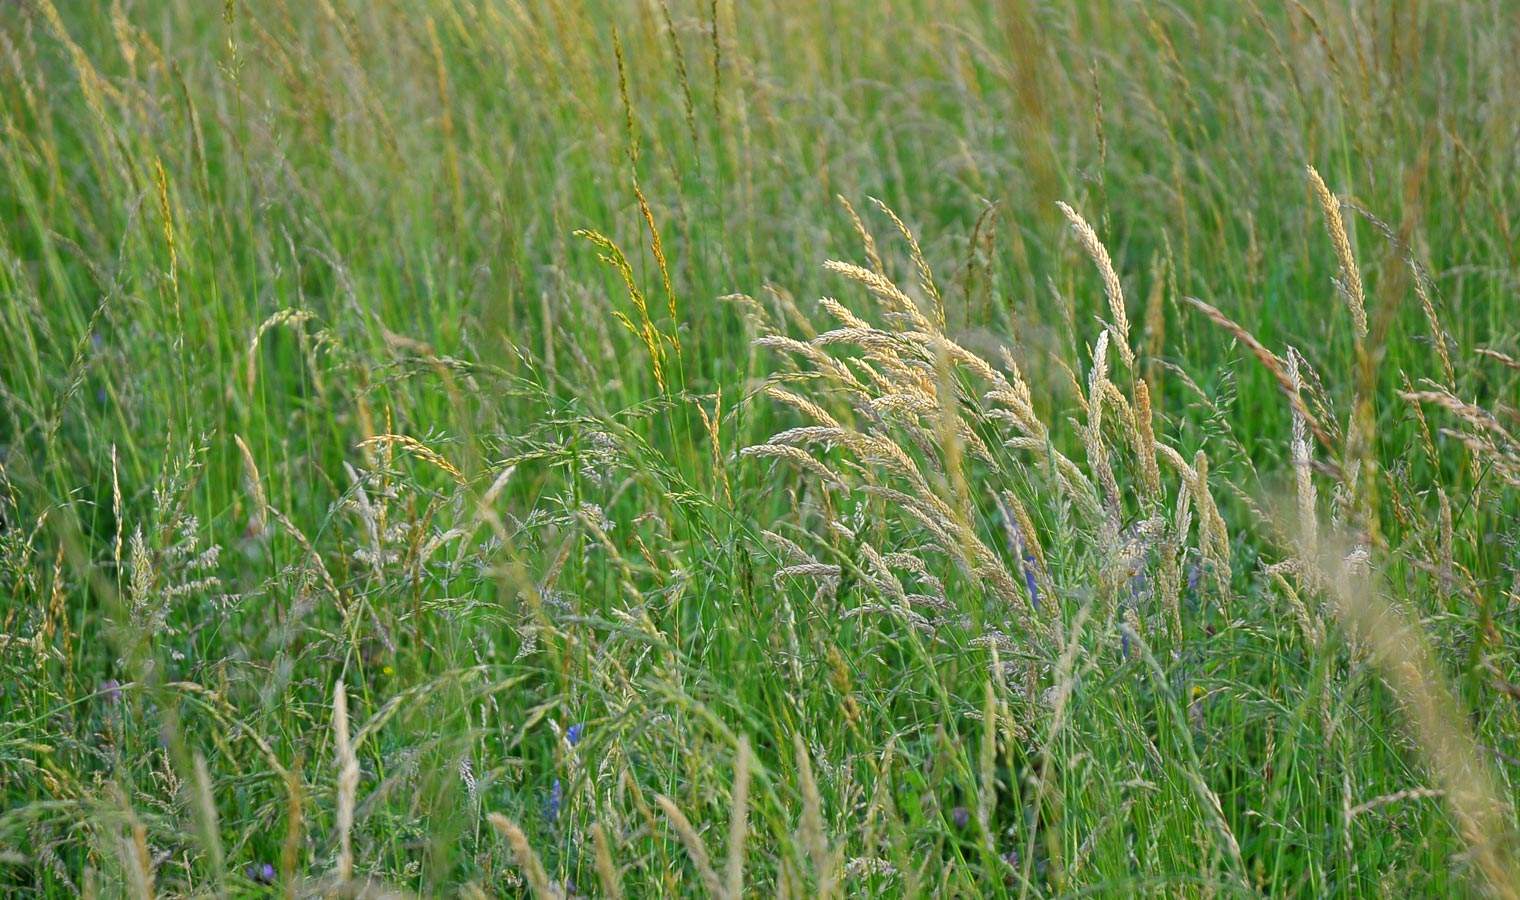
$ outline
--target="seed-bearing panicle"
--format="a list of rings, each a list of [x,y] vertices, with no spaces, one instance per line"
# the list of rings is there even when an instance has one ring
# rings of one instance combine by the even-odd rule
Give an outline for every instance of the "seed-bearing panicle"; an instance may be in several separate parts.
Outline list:
[[[724,883],[713,868],[705,845],[700,835],[687,817],[670,798],[662,794],[656,794],[655,800],[670,822],[698,873],[705,888],[710,896],[719,897],[725,896]]]
[[[360,444],[361,448],[384,444],[400,446],[419,458],[431,464],[447,474],[460,484],[464,484],[466,480],[464,474],[455,466],[441,455],[418,440],[407,435],[393,434],[381,434],[364,440]]]
[[[1302,397],[1301,384],[1297,384],[1290,378],[1282,361],[1249,332],[1212,305],[1192,297],[1184,297],[1184,301],[1199,310],[1212,321],[1245,345],[1270,373],[1292,405],[1296,416],[1302,417],[1305,423],[1324,445],[1333,446],[1333,440],[1307,406]]]
[[[794,757],[799,790],[802,796],[803,808],[798,831],[798,841],[808,854],[820,886],[820,893],[825,893],[822,886],[832,878],[831,855],[828,845],[823,817],[822,801],[814,775],[810,753],[799,733],[793,732]]]
[[[1357,336],[1361,340],[1365,340],[1368,334],[1368,324],[1366,315],[1364,290],[1361,275],[1353,255],[1349,238],[1343,219],[1340,202],[1330,191],[1313,165],[1306,167],[1309,180],[1325,216],[1327,228],[1333,244],[1341,272],[1341,289],[1351,313]]]
[[[1505,367],[1516,370],[1520,370],[1520,361],[1513,357],[1501,351],[1490,348],[1479,347],[1474,350],[1479,355],[1496,361]]]
[[[743,896],[743,876],[746,840],[747,836],[751,752],[748,737],[740,735],[735,758],[735,769],[733,782],[727,857],[724,876],[724,888],[726,900],[740,900]]]
[[[1064,202],[1058,202],[1057,205],[1070,224],[1084,250],[1094,262],[1102,279],[1110,310],[1115,341],[1121,357],[1127,368],[1133,368],[1134,360],[1133,352],[1129,344],[1129,326],[1121,282],[1113,266],[1109,253],[1089,223],[1073,208]]]
[[[781,352],[795,353],[805,358],[826,374],[840,382],[843,387],[862,388],[860,383],[849,369],[812,344],[780,335],[766,335],[752,341],[754,347]]]
[[[1411,272],[1415,291],[1426,319],[1432,342],[1435,347],[1441,366],[1445,386],[1450,387],[1455,385],[1455,373],[1448,347],[1450,338],[1440,321],[1431,296],[1427,273],[1411,258],[1408,263]],[[1484,349],[1478,349],[1477,353],[1484,354]],[[1520,362],[1512,367],[1520,369]]]
[[[605,827],[600,821],[592,826],[595,866],[599,881],[604,895],[612,900],[621,900],[623,894],[620,874],[614,862]]]
[[[1511,484],[1520,484],[1520,436],[1511,433],[1496,415],[1477,405],[1462,400],[1447,390],[1436,389],[1421,391],[1401,391],[1399,396],[1412,404],[1430,403],[1446,410],[1458,418],[1466,427],[1460,430],[1443,429],[1442,433],[1461,441],[1478,458],[1490,464],[1498,475]]]
[[[1200,532],[1200,549],[1212,566],[1216,582],[1222,594],[1226,593],[1230,578],[1231,555],[1227,527],[1208,487],[1208,476],[1209,460],[1202,449],[1195,455],[1193,467],[1195,474],[1193,489],[1199,512]]]
[[[1154,502],[1161,498],[1162,490],[1159,467],[1156,456],[1152,409],[1148,382],[1143,379],[1137,379],[1134,386],[1135,395],[1134,412],[1134,450],[1141,474],[1141,482],[1150,500]]]
[[[767,395],[798,410],[824,427],[841,428],[840,424],[832,415],[812,401],[795,393],[786,390],[774,384],[766,386],[765,391]]]
[[[1292,406],[1293,415],[1290,455],[1294,468],[1299,518],[1300,537],[1307,551],[1312,554],[1317,552],[1317,502],[1311,467],[1311,456],[1307,433],[1306,417],[1302,411],[1304,407],[1300,393],[1301,385],[1299,355],[1297,351],[1290,347],[1287,354],[1287,375],[1297,401]]]
[[[857,316],[842,304],[833,298],[825,297],[818,301],[821,308],[848,328],[869,328],[869,323]]]
[[[1087,424],[1083,434],[1088,465],[1094,472],[1103,490],[1108,512],[1106,530],[1117,534],[1117,518],[1120,502],[1118,485],[1110,464],[1102,430],[1102,414],[1107,376],[1107,350],[1109,343],[1109,331],[1102,331],[1099,336],[1094,347],[1088,385]]]
[[[740,452],[741,457],[784,459],[815,475],[825,484],[843,487],[842,479],[816,458],[800,448],[789,444],[764,444],[743,448]]]
[[[824,262],[824,268],[857,282],[866,287],[872,295],[882,302],[888,313],[904,317],[916,328],[927,331],[934,330],[932,323],[925,317],[911,298],[884,276],[856,265],[834,260]]]
[[[531,845],[526,835],[518,825],[499,813],[492,813],[487,817],[493,827],[505,837],[513,853],[515,859],[535,897],[539,900],[560,900],[561,894],[551,882],[538,855]]]
[[[297,309],[283,309],[271,315],[260,324],[246,350],[246,365],[245,370],[246,388],[249,395],[253,394],[256,380],[258,347],[263,337],[270,329],[283,325],[298,325],[312,319],[312,314],[306,311]]]
[[[836,199],[844,208],[853,228],[861,239],[864,251],[873,271],[885,278],[885,268],[878,252],[874,237],[865,226],[851,203],[842,195],[836,195]]]
[[[936,323],[942,332],[946,323],[943,299],[935,282],[929,265],[916,238],[912,232],[893,210],[880,200],[872,197],[871,202],[888,217],[909,245],[910,255],[919,276],[920,287],[933,306],[936,316]]]
[[[360,773],[358,761],[351,744],[346,690],[343,681],[339,680],[334,687],[333,714],[333,727],[335,738],[336,763],[338,768],[337,799],[337,827],[340,845],[336,872],[341,884],[352,880],[354,862],[351,833],[354,821],[355,802]]]

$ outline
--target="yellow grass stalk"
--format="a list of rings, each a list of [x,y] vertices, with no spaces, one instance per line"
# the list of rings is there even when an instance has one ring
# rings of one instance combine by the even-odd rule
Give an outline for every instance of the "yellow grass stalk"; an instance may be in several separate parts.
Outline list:
[[[124,520],[125,515],[123,499],[119,481],[117,449],[114,443],[111,448],[113,514],[115,521],[115,532],[113,544],[113,553],[114,571],[118,573],[122,572]]]
[[[133,894],[141,900],[152,900],[156,893],[152,860],[147,838],[147,827],[134,816],[129,814],[129,833],[122,835],[120,839],[120,853]]]
[[[943,299],[933,278],[931,270],[916,238],[911,231],[892,209],[880,200],[872,197],[870,201],[888,217],[909,245],[910,255],[918,274],[920,286],[935,312],[938,328],[942,333],[946,324],[946,319]]]
[[[637,286],[631,267],[621,249],[609,238],[595,230],[581,229],[573,233],[592,243],[599,250],[599,258],[616,269],[623,282],[639,318],[637,325],[620,311],[614,311],[614,316],[631,332],[640,338],[650,355],[653,375],[662,393],[666,388],[664,361],[663,337],[650,319],[647,301],[643,292]]]
[[[1243,344],[1263,365],[1273,377],[1292,405],[1296,416],[1301,416],[1306,424],[1324,446],[1333,447],[1334,443],[1319,421],[1308,408],[1302,397],[1300,384],[1296,384],[1289,376],[1285,364],[1249,332],[1212,305],[1193,297],[1183,297],[1184,301],[1193,306]]]
[[[338,767],[336,824],[339,837],[339,853],[337,861],[337,877],[342,884],[352,880],[354,863],[351,833],[354,819],[355,800],[360,773],[358,761],[350,741],[347,701],[344,683],[340,678],[334,689],[333,715],[336,761]]]
[[[1162,257],[1153,260],[1151,285],[1147,298],[1144,318],[1146,363],[1144,376],[1158,403],[1164,396],[1161,367],[1158,363],[1165,343],[1166,321],[1164,301],[1168,267],[1167,259]]]
[[[1081,245],[1097,267],[1103,282],[1112,320],[1111,325],[1121,358],[1128,368],[1133,368],[1134,362],[1133,352],[1129,345],[1129,327],[1121,282],[1114,268],[1108,252],[1089,223],[1074,209],[1063,201],[1056,204],[1070,224]]]
[[[662,794],[655,794],[655,801],[670,822],[693,864],[709,896],[716,897],[724,897],[724,885],[713,868],[703,840],[687,817],[670,798]]]
[[[1329,585],[1337,614],[1353,639],[1369,651],[1388,685],[1399,698],[1424,762],[1445,798],[1472,860],[1492,896],[1520,899],[1520,871],[1513,854],[1517,843],[1512,806],[1470,729],[1460,700],[1446,683],[1436,657],[1417,625],[1372,588],[1370,575],[1325,577],[1324,571],[1351,568],[1345,560],[1318,559],[1322,582]]]
[[[540,900],[559,900],[560,894],[553,886],[539,857],[532,847],[525,834],[518,825],[499,813],[490,813],[487,818],[494,828],[504,836],[531,891]]]
[[[197,814],[197,823],[200,827],[202,844],[209,858],[213,874],[225,891],[225,861],[219,832],[218,819],[212,792],[210,773],[204,756],[198,752],[193,757],[194,797]]]
[[[156,197],[158,204],[163,237],[169,257],[168,273],[174,293],[178,295],[178,257],[173,213],[169,193],[167,176],[160,159],[154,158],[154,180]]]
[[[871,264],[872,271],[885,278],[885,269],[873,236],[865,226],[851,203],[842,195],[836,195],[836,199],[844,208],[851,222],[854,229],[861,240],[868,260]]]
[[[359,446],[363,447],[379,445],[399,446],[444,472],[462,486],[466,481],[464,474],[443,456],[416,439],[406,435],[396,434],[380,434],[362,441]]]
[[[709,439],[713,471],[717,473],[724,489],[725,496],[732,506],[733,498],[727,467],[723,465],[720,435],[722,416],[722,392],[721,387],[715,392],[715,404],[713,413],[709,414],[698,398],[693,398],[693,402],[696,406]]]
[[[724,888],[728,900],[740,900],[743,896],[744,847],[746,842],[751,755],[750,745],[747,736],[740,736],[736,758],[728,843],[728,854],[725,869]]]
[[[1157,461],[1149,385],[1145,379],[1135,381],[1134,420],[1133,440],[1135,452],[1141,475],[1141,483],[1149,499],[1153,502],[1159,502],[1162,494],[1159,466]]]
[[[1207,477],[1209,464],[1204,451],[1200,449],[1195,456],[1193,467],[1195,474],[1193,490],[1199,513],[1200,549],[1204,555],[1214,566],[1213,574],[1221,594],[1226,594],[1230,578],[1230,552],[1227,528],[1208,487]]]
[[[1500,351],[1489,348],[1481,348],[1476,348],[1476,353],[1487,358],[1492,359],[1498,362],[1502,365],[1511,369],[1520,370],[1520,361]]]
[[[699,145],[693,98],[683,50],[680,43],[678,33],[672,17],[668,0],[660,0],[659,4],[666,33],[677,70],[678,80],[682,93],[682,97],[688,133],[694,149],[699,149]],[[701,165],[701,154],[697,154],[693,158],[699,170]]]
[[[1322,208],[1341,272],[1342,280],[1341,287],[1353,320],[1359,342],[1365,340],[1368,334],[1368,327],[1362,278],[1352,253],[1349,237],[1345,227],[1339,200],[1332,194],[1315,168],[1311,165],[1306,167],[1311,186]]]
[[[599,821],[591,827],[593,841],[595,869],[604,895],[611,900],[621,900],[623,895],[620,876],[613,859],[609,842],[604,825]]]
[[[814,776],[809,753],[800,733],[793,732],[794,753],[799,789],[802,795],[803,807],[798,833],[798,841],[807,852],[817,881],[817,895],[823,897],[831,895],[834,881],[833,862],[825,833],[822,809],[822,802]]]
[[[260,324],[246,351],[246,361],[245,378],[247,391],[251,398],[255,386],[257,366],[257,350],[262,337],[272,328],[285,324],[298,325],[312,319],[313,315],[307,311],[291,308],[287,308],[271,315]]]
[[[300,773],[296,770],[287,770],[282,773],[286,795],[286,832],[282,847],[281,864],[281,880],[287,887],[287,895],[292,895],[299,862],[300,849],[302,845],[303,819],[302,788]]]
[[[1312,479],[1311,456],[1306,433],[1307,427],[1301,395],[1301,382],[1298,353],[1290,347],[1287,356],[1287,373],[1296,401],[1293,405],[1292,434],[1290,449],[1291,459],[1294,469],[1299,517],[1300,538],[1311,556],[1317,553],[1318,536],[1317,531],[1317,504],[1315,487]]]
[[[234,434],[234,440],[239,450],[244,470],[246,488],[253,499],[249,519],[249,532],[261,536],[267,528],[269,506],[257,465],[248,446],[240,435]]]
[[[1411,258],[1409,264],[1413,277],[1413,283],[1441,364],[1445,387],[1455,386],[1455,374],[1447,344],[1447,334],[1441,324],[1428,289],[1425,274]],[[1518,363],[1515,368],[1520,368]],[[1485,352],[1480,349],[1479,353]]]
[[[984,839],[991,835],[993,814],[996,807],[996,740],[998,725],[998,704],[991,680],[984,682],[984,696],[978,766],[980,777],[977,798],[977,817]]]

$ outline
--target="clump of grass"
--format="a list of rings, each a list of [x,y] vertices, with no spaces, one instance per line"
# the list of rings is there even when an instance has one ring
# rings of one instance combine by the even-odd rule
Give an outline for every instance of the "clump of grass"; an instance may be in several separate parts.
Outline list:
[[[1499,894],[1513,893],[1519,451],[1512,216],[1518,196],[1510,107],[1481,99],[1520,79],[1499,0],[1368,11],[1314,3],[1238,13],[1217,4],[922,4],[889,0],[869,11],[676,0],[638,9],[608,3],[238,4],[112,4],[103,16],[40,0],[0,11],[0,680],[0,891],[33,895],[644,895]]]

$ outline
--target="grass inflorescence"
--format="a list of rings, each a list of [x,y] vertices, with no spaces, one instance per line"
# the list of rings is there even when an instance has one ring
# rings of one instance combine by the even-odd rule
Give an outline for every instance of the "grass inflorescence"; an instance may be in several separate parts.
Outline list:
[[[1520,20],[1509,2],[1031,3],[740,4],[729,0],[172,3],[0,3],[0,863],[0,892],[25,896],[1006,896],[1520,894],[1514,779],[1520,755],[1520,331],[1515,324],[1520,105]]]

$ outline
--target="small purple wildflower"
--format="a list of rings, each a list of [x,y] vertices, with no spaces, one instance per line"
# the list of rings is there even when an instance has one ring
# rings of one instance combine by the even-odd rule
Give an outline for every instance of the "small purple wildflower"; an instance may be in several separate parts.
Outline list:
[[[546,817],[550,823],[557,821],[561,808],[563,796],[562,782],[557,778],[553,780],[546,807]]]
[[[108,679],[102,682],[99,689],[108,703],[115,704],[120,702],[121,698],[121,687],[120,682],[115,679]]]
[[[955,806],[951,812],[951,818],[952,822],[957,829],[964,829],[969,825],[970,819],[970,811],[964,806]]]
[[[1034,572],[1036,561],[1035,556],[1025,540],[1021,527],[1001,496],[994,497],[1006,529],[1007,543],[1010,553],[1021,560],[1020,565],[1029,594],[1032,606],[1037,611],[1040,607],[1039,592]]]
[[[565,734],[565,741],[572,747],[576,746],[581,739],[584,727],[584,723],[575,723],[568,727]]]
[[[272,864],[266,862],[261,864],[251,864],[245,868],[245,874],[249,880],[259,884],[270,885],[274,883],[276,878],[276,871]]]
[[[1021,868],[1021,857],[1016,849],[1011,849],[1004,853],[1001,858],[1003,863],[1013,871],[1005,874],[1004,881],[1005,886],[1012,886],[1015,878],[1015,873]]]

